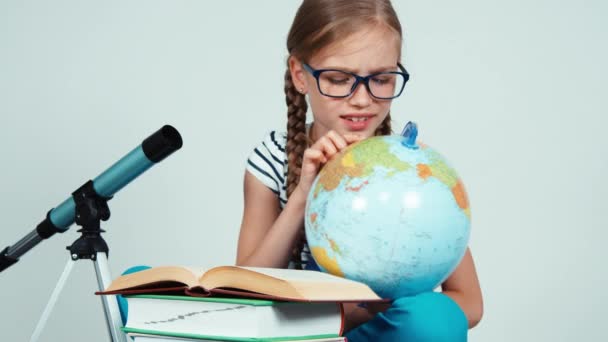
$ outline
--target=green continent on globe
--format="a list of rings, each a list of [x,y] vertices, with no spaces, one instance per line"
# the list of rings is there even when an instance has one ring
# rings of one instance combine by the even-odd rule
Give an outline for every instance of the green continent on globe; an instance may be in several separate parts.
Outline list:
[[[426,154],[430,161],[429,166],[431,170],[432,176],[436,178],[444,184],[450,188],[456,185],[459,181],[458,176],[454,172],[435,151],[427,148]]]
[[[333,161],[326,164],[314,189],[314,196],[316,197],[321,189],[327,191],[331,191],[337,188],[344,177],[347,176],[353,179],[368,176],[372,174],[375,166],[383,166],[392,171],[387,175],[389,177],[398,172],[406,171],[412,167],[409,163],[402,161],[390,152],[388,143],[381,138],[373,139],[364,140],[348,147],[335,156]],[[358,147],[352,152],[354,146]]]
[[[424,164],[418,164],[417,166],[418,176],[425,180],[431,176],[437,179],[448,187],[451,191],[457,204],[470,219],[470,211],[468,198],[463,184],[451,167],[448,166],[438,154],[438,153],[430,149],[427,149],[427,155],[430,161],[430,165]],[[424,145],[421,148],[426,149]]]

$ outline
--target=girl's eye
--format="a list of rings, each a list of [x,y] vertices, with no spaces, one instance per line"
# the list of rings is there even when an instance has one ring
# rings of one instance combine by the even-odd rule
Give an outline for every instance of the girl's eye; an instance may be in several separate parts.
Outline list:
[[[347,74],[343,72],[335,71],[327,71],[329,72],[324,72],[321,77],[322,81],[323,81],[330,85],[347,85],[352,83],[353,79],[352,75]]]
[[[340,85],[344,84],[349,83],[349,78],[329,78],[329,81],[333,84]]]
[[[390,83],[391,81],[391,77],[389,76],[379,76],[372,78],[372,82],[376,83],[378,85],[385,85]]]

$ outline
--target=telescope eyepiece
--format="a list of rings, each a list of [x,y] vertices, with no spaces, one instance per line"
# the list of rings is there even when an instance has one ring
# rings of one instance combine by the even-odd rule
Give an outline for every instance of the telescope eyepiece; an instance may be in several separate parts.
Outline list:
[[[180,133],[173,127],[169,125],[166,125],[151,135],[143,141],[142,146],[143,152],[150,161],[158,163],[171,154],[182,147],[183,143]]]

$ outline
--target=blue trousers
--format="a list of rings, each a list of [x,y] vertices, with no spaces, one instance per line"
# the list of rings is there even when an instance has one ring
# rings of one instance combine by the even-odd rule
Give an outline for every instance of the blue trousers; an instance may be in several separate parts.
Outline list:
[[[464,313],[456,303],[446,295],[435,292],[426,292],[414,296],[398,298],[394,300],[390,308],[384,312],[376,314],[373,319],[353,329],[346,333],[349,342],[388,341],[420,341],[441,342],[445,341],[456,342],[467,341],[468,327],[468,322]],[[307,270],[319,270],[318,266],[312,259],[307,262]]]
[[[390,308],[384,312],[379,313],[371,320],[353,329],[346,333],[349,342],[393,341],[400,342],[418,341],[423,342],[460,342],[467,341],[468,323],[465,315],[458,305],[449,297],[440,293],[432,292],[426,292],[414,296],[398,298],[394,300]],[[122,319],[125,325],[128,312],[127,301],[118,294],[117,298]],[[127,274],[150,268],[146,266],[137,266],[129,269],[122,274]],[[307,264],[306,270],[319,270],[318,265],[311,260]]]

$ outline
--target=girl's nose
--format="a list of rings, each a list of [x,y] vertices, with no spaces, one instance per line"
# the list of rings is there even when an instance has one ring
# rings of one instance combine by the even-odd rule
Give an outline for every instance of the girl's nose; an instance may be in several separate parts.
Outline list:
[[[357,87],[349,98],[349,103],[354,106],[361,107],[365,107],[371,104],[373,100],[371,95],[363,82],[362,82],[357,85]]]

